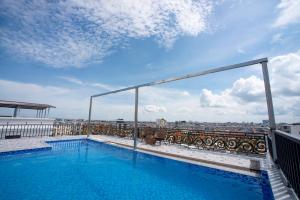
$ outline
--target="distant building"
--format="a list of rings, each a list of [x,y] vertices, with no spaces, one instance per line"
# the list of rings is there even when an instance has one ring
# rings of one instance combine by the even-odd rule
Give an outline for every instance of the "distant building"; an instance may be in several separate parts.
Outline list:
[[[265,127],[269,127],[270,125],[269,120],[262,120],[262,126]]]
[[[124,120],[124,119],[119,118],[119,119],[116,120],[116,124],[117,128],[122,129],[122,128],[126,129],[127,125]]]
[[[163,118],[159,119],[157,119],[156,122],[157,127],[161,128],[165,128],[167,125],[167,121]]]
[[[279,125],[278,129],[282,131],[290,134],[296,137],[300,137],[300,123],[294,123],[292,124],[283,124]]]

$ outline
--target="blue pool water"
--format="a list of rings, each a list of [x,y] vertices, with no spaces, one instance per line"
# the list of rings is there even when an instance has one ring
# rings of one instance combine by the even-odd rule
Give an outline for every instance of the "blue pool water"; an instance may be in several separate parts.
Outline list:
[[[99,199],[103,200],[160,199],[186,199],[191,200],[195,199],[202,200],[223,199],[221,200],[234,199],[244,199],[259,200],[274,199],[265,173],[260,177],[253,177],[195,165],[141,153],[130,150],[88,140],[75,140],[50,143],[53,150],[36,151],[27,153],[8,155],[0,155],[0,200],[28,200],[37,199],[42,200],[53,199],[76,200],[87,199],[94,200]]]

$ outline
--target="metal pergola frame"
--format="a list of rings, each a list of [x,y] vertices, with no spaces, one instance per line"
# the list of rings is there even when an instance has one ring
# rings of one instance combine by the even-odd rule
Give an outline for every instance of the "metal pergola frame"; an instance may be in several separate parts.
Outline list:
[[[226,66],[220,67],[202,71],[197,73],[189,74],[182,76],[170,78],[138,85],[133,86],[120,89],[103,93],[92,95],[90,98],[89,112],[88,121],[88,138],[90,134],[90,129],[92,109],[93,99],[98,97],[107,95],[121,92],[134,89],[135,91],[135,102],[134,123],[134,149],[136,149],[137,145],[138,120],[138,96],[139,88],[167,83],[195,77],[202,76],[219,72],[250,66],[258,64],[261,64],[264,81],[265,90],[268,114],[271,132],[273,157],[276,161],[277,157],[274,132],[276,128],[275,118],[274,113],[272,96],[269,77],[267,62],[268,64],[268,58],[262,58],[245,62]]]
[[[21,109],[25,109],[36,110],[36,118],[44,118],[49,117],[49,114],[50,108],[55,108],[57,107],[47,104],[34,103],[26,102],[20,102],[14,101],[0,100],[0,108],[10,108],[14,109],[13,116],[14,117],[18,117],[19,114]]]

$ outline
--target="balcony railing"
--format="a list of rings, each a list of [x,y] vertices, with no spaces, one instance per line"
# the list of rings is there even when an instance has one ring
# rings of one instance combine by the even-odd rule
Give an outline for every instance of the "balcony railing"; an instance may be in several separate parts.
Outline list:
[[[277,154],[277,158],[276,162],[284,174],[288,182],[288,185],[292,187],[299,199],[300,197],[300,139],[281,131],[277,130],[275,132],[276,150]],[[270,146],[269,149],[271,149]]]
[[[53,127],[53,123],[49,124],[46,124],[41,123],[37,124],[0,124],[0,139],[12,138],[27,137],[43,136],[47,136],[52,135]]]
[[[67,135],[77,135],[82,134],[83,129],[81,124],[63,124],[43,123],[25,124],[27,123],[23,124],[0,124],[0,139],[14,138],[27,137],[46,136]]]

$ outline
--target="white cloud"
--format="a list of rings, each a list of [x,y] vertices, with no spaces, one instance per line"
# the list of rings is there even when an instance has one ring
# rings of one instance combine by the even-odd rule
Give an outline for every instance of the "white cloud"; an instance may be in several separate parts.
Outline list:
[[[188,97],[189,95],[190,97],[190,93],[187,91],[183,91],[182,95],[183,93],[183,95]]]
[[[300,0],[281,0],[277,7],[279,11],[279,15],[273,25],[275,27],[282,27],[291,24],[299,23],[300,21],[300,11],[299,13],[300,7]]]
[[[231,97],[229,94],[228,90],[223,91],[221,94],[214,94],[211,90],[205,89],[203,89],[200,96],[200,100],[201,106],[206,107],[217,107],[215,108],[222,107],[228,107],[230,106],[232,101],[231,102]]]
[[[246,53],[244,49],[240,48],[238,48],[237,52],[240,54],[245,54]]]
[[[20,101],[25,101],[28,99],[35,99],[39,100],[42,98],[46,100],[47,101],[45,102],[51,103],[45,99],[48,98],[47,97],[55,95],[60,96],[69,93],[69,89],[59,87],[49,86],[41,86],[36,84],[26,83],[25,83],[3,80],[0,79],[0,86],[1,96],[2,98],[6,97],[16,99]]]
[[[21,0],[17,1],[3,0],[0,5],[0,11],[2,19],[7,19],[15,26],[5,25],[0,28],[1,45],[5,47],[11,53],[43,63],[53,67],[82,67],[91,62],[100,62],[113,51],[114,47],[126,45],[126,41],[131,38],[139,39],[153,37],[162,47],[171,48],[174,42],[181,35],[196,36],[207,29],[208,24],[207,19],[213,8],[213,4],[208,0],[175,0],[171,1],[167,0],[117,0],[107,1],[85,0],[87,1],[75,0],[58,1],[34,0],[29,1]]]
[[[84,83],[82,81],[76,78],[68,76],[58,76],[58,78],[62,79],[71,83],[75,83],[76,84],[81,85]]]
[[[147,63],[149,64],[146,64],[145,68],[148,70],[153,70],[154,68],[153,64],[151,63]]]
[[[93,83],[85,82],[75,77],[69,76],[57,76],[57,78],[64,80],[68,82],[76,84],[81,86],[94,87],[105,91],[109,91],[116,90],[121,88],[125,88],[125,86],[115,86],[107,84],[101,83]]]
[[[93,83],[89,85],[105,90],[109,91],[116,90],[121,88],[123,87],[118,87],[106,84],[100,83]]]
[[[273,88],[274,94],[278,95],[278,94],[286,96],[300,96],[300,51],[292,53],[291,53],[275,57],[270,60],[271,74],[271,84]]]
[[[180,113],[192,113],[193,110],[189,107],[187,106],[182,106],[180,107],[176,110]]]
[[[147,105],[145,106],[144,107],[145,111],[152,113],[151,112],[157,113],[166,112],[167,112],[167,110],[164,106],[152,105]]]
[[[278,34],[273,35],[271,42],[272,43],[276,43],[282,41],[282,34],[280,33],[276,33]]]
[[[263,81],[255,76],[251,76],[247,78],[241,78],[234,82],[232,87],[227,89],[226,89],[218,94],[216,93],[211,92],[213,91],[207,89],[203,89],[200,96],[200,100],[201,106],[206,107],[215,107],[226,108],[224,107],[233,108],[239,106],[244,103],[261,101],[264,97],[264,86]]]
[[[234,82],[233,86],[230,90],[230,94],[239,98],[244,101],[259,101],[265,96],[264,89],[264,85],[263,81],[255,76],[251,76],[247,78],[241,78]]]

